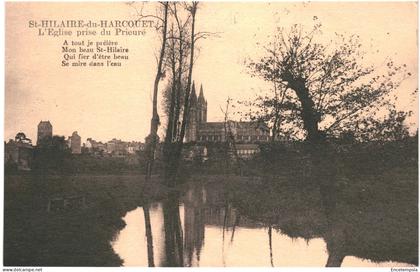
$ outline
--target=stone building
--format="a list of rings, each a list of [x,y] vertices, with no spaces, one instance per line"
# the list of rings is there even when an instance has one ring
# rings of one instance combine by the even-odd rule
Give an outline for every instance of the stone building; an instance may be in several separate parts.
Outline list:
[[[88,153],[95,154],[105,154],[111,156],[121,157],[124,156],[135,155],[138,151],[142,151],[144,148],[144,143],[134,141],[128,142],[123,141],[115,138],[105,143],[95,141],[91,138],[88,138],[85,144]]]
[[[98,142],[91,138],[88,138],[85,144],[86,149],[87,148],[89,153],[98,154],[102,154],[107,152],[107,148],[106,144],[101,142],[101,141]]]
[[[136,152],[144,150],[144,144],[140,143],[142,142],[137,142],[133,141],[127,143],[126,150],[128,154],[136,154]]]
[[[81,154],[81,138],[78,134],[76,130],[75,132],[72,133],[72,136],[69,136],[68,141],[69,146],[72,154]]]
[[[112,154],[114,156],[123,156],[127,153],[126,149],[127,145],[127,143],[119,139],[117,139],[113,138],[113,139],[109,141],[106,143],[107,151],[108,154]]]
[[[49,138],[52,139],[53,133],[53,129],[51,124],[50,121],[40,121],[39,125],[38,123],[37,141],[37,145],[39,145],[42,140],[45,139]]]
[[[241,143],[250,143],[265,142],[269,140],[270,134],[269,130],[265,124],[259,124],[255,122],[244,122],[228,121],[225,125],[225,122],[207,122],[207,102],[204,96],[203,88],[201,85],[199,95],[197,98],[195,86],[193,83],[191,95],[191,103],[189,121],[187,126],[185,142],[224,142],[226,141],[226,132],[229,127],[236,140],[234,141]]]

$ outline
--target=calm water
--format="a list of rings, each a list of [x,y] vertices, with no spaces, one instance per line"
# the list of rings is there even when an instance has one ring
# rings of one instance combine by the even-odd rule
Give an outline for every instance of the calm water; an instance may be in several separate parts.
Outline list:
[[[8,176],[5,185],[4,263],[9,266],[216,266],[377,266],[393,267],[418,264],[418,216],[417,175],[398,174],[346,180],[337,175],[331,183],[325,174],[320,180],[290,180],[282,177],[268,178],[227,176],[207,176],[191,178],[189,183],[177,187],[178,192],[166,195],[161,201],[144,205],[146,189],[138,182],[141,177],[128,175],[120,176],[105,175],[101,176],[84,175],[80,176],[50,176],[43,178],[28,175]],[[50,201],[53,197],[86,196],[86,202],[63,207]]]
[[[199,266],[203,267],[214,266],[310,266],[323,267],[328,263],[333,266],[357,266],[370,267],[383,266],[388,267],[413,266],[407,263],[395,262],[375,262],[365,259],[343,254],[337,257],[334,252],[330,254],[327,246],[327,242],[331,243],[331,237],[337,237],[335,241],[342,241],[336,231],[326,239],[320,235],[315,235],[311,238],[290,237],[280,229],[248,218],[244,215],[240,215],[233,205],[225,200],[219,192],[213,192],[202,186],[192,186],[183,197],[175,197],[167,201],[154,203],[147,207],[139,207],[127,213],[123,218],[127,225],[117,235],[112,244],[113,249],[123,260],[125,266],[148,266],[152,263],[156,266]],[[302,221],[303,226],[313,227]],[[149,224],[151,231],[146,231]],[[329,248],[337,248],[330,244]]]

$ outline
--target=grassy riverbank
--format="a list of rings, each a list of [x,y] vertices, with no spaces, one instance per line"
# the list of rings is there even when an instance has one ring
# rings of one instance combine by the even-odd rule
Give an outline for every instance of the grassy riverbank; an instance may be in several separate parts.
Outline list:
[[[123,228],[124,223],[121,219],[126,212],[140,206],[148,199],[159,199],[162,190],[156,182],[146,186],[142,175],[113,175],[51,176],[16,175],[6,176],[5,183],[4,258],[4,264],[8,266],[120,266],[122,261],[113,251],[109,242],[118,231]],[[85,206],[75,207],[47,212],[49,200],[64,198],[74,196],[85,196]]]
[[[272,177],[263,179],[258,183],[254,182],[240,183],[235,182],[227,184],[227,191],[234,207],[244,216],[265,224],[291,237],[301,237],[307,239],[322,237],[326,242],[329,253],[344,256],[354,256],[375,261],[398,261],[418,265],[418,192],[417,167],[399,167],[373,175],[363,175],[355,173],[352,177],[339,174],[332,177],[323,176],[317,178],[298,181],[281,177]]]
[[[182,170],[184,183],[203,183],[215,189],[217,195],[223,195],[221,206],[228,202],[245,218],[257,221],[291,237],[301,237],[307,239],[322,237],[326,242],[329,253],[339,256],[351,255],[378,261],[397,261],[418,264],[418,173],[417,142],[407,142],[382,145],[337,146],[338,148],[308,150],[301,146],[290,148],[280,146],[263,150],[255,160],[244,162],[244,177],[223,171],[216,172],[212,165],[186,165]],[[38,174],[32,172],[5,175],[4,226],[4,264],[8,266],[119,266],[123,261],[113,252],[110,242],[124,226],[122,219],[127,212],[149,201],[164,199],[167,191],[156,175],[150,184],[145,184],[143,175],[134,172],[123,174]],[[70,199],[82,200],[67,207],[59,205]],[[185,186],[181,184],[177,189],[183,192]]]

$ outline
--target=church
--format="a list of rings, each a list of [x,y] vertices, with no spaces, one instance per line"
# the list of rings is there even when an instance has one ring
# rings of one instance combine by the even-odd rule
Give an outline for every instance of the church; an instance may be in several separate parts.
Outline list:
[[[197,98],[195,85],[193,82],[190,100],[190,110],[189,121],[187,125],[185,142],[195,142],[199,143],[214,142],[226,142],[225,123],[223,122],[207,122],[207,102],[204,96],[203,87],[201,84],[199,94]],[[270,132],[267,126],[253,122],[241,122],[229,121],[232,132],[235,138],[235,142],[239,143],[248,144],[252,143],[265,142],[269,141],[270,136]]]

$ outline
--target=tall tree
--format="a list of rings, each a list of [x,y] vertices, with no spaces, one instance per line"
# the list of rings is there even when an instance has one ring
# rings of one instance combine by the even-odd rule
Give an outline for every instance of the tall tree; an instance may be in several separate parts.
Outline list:
[[[167,59],[166,64],[171,76],[169,83],[163,94],[163,100],[164,108],[168,118],[167,121],[167,127],[165,137],[165,146],[177,140],[179,136],[180,119],[180,115],[183,111],[183,105],[185,101],[185,92],[183,91],[187,84],[186,79],[186,73],[189,69],[188,58],[190,52],[191,46],[190,40],[188,36],[189,30],[191,23],[191,17],[187,12],[186,19],[181,18],[180,3],[174,2],[170,6],[170,11],[173,20],[170,27],[168,40]]]
[[[146,154],[147,158],[146,167],[146,181],[150,180],[153,168],[156,149],[158,138],[157,132],[160,122],[158,112],[157,103],[158,97],[159,83],[163,75],[163,66],[165,55],[165,50],[167,42],[168,11],[169,2],[161,2],[163,12],[163,16],[161,19],[162,23],[161,30],[161,38],[162,38],[159,56],[156,75],[155,77],[153,89],[153,97],[152,116],[149,135],[146,138]]]
[[[172,75],[168,110],[168,123],[166,132],[164,149],[165,171],[165,180],[167,185],[174,186],[183,147],[183,142],[185,137],[186,127],[189,119],[190,99],[192,85],[193,67],[194,67],[196,43],[198,39],[207,37],[208,34],[204,32],[196,32],[196,16],[199,4],[198,2],[182,3],[183,9],[187,14],[187,19],[183,21],[180,18],[176,3],[173,4],[171,11],[175,20],[175,26],[177,30],[172,32],[175,36],[171,37],[171,41],[178,41],[176,42],[171,42],[170,59],[169,63],[171,66]]]
[[[192,75],[194,63],[195,43],[197,38],[195,35],[195,31],[196,15],[198,7],[198,2],[195,1],[190,4],[187,8],[191,15],[191,25],[190,42],[191,44],[189,66],[187,79],[187,83],[184,102],[184,109],[182,121],[181,126],[179,146],[179,152],[181,151],[182,147],[183,140],[185,136],[185,132],[188,119],[189,107],[189,101],[191,90],[192,79]]]
[[[386,59],[386,67],[376,67],[364,64],[365,52],[361,51],[362,46],[357,35],[344,36],[336,33],[336,38],[327,43],[316,40],[322,36],[321,23],[316,23],[311,31],[305,31],[301,25],[294,25],[287,31],[280,27],[272,40],[265,48],[265,55],[259,59],[248,63],[252,76],[260,77],[285,89],[285,105],[282,111],[285,122],[298,121],[304,132],[306,140],[313,143],[322,141],[328,136],[334,136],[340,133],[347,127],[357,120],[362,120],[368,116],[372,116],[380,109],[393,104],[391,94],[409,74],[406,70],[406,65],[396,66],[392,60]]]

